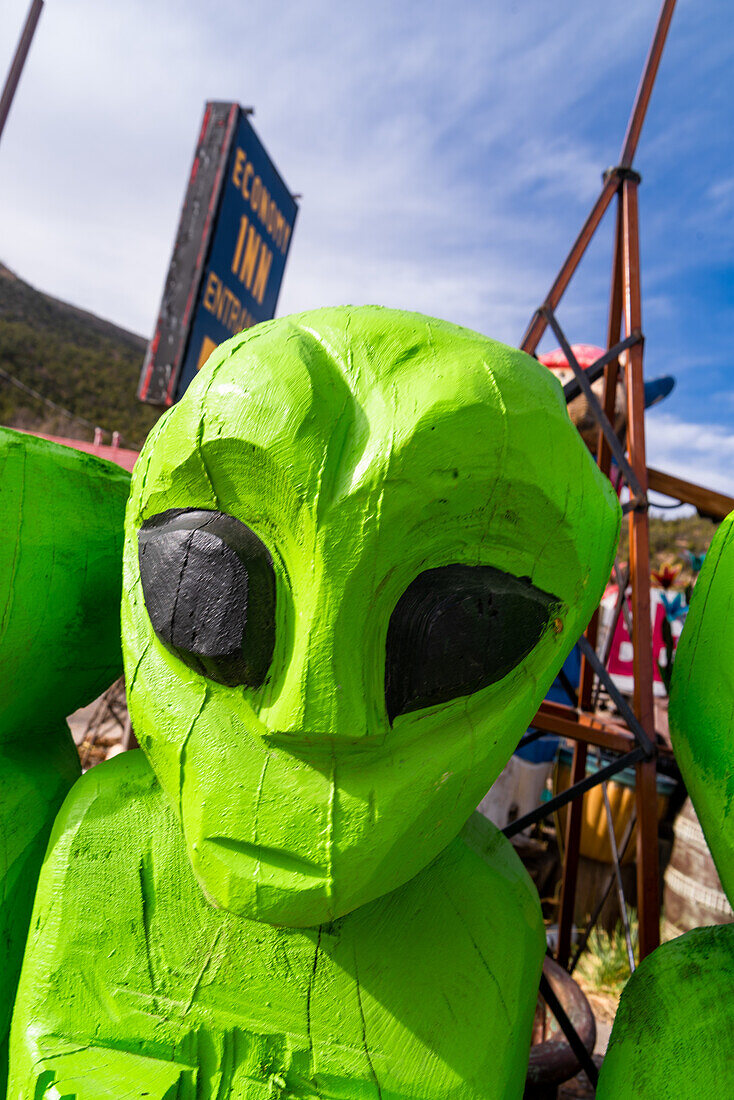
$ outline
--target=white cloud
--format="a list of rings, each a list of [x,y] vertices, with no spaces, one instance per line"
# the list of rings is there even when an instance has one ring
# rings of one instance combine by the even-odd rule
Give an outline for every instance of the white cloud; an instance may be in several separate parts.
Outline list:
[[[278,311],[282,313],[339,302],[376,302],[438,314],[515,344],[545,294],[600,185],[600,170],[615,159],[659,5],[656,0],[610,8],[606,0],[563,0],[552,6],[537,0],[438,0],[432,3],[342,0],[220,1],[208,7],[190,2],[67,0],[46,5],[0,149],[0,258],[37,286],[147,335],[153,328],[204,101],[220,97],[256,105],[255,125],[290,187],[304,194]],[[641,211],[646,359],[651,373],[674,372],[681,382],[663,415],[656,409],[647,422],[650,463],[699,482],[733,492],[731,430],[687,421],[685,380],[696,367],[695,395],[705,394],[705,365],[720,366],[728,337],[707,345],[685,329],[679,306],[690,270],[715,255],[730,257],[732,169],[708,179],[700,151],[707,135],[728,130],[730,106],[705,72],[714,72],[727,48],[709,33],[724,0],[714,0],[705,20],[684,4],[676,13],[641,145]],[[604,342],[612,225],[608,218],[564,299],[558,317],[573,341]],[[4,0],[0,71],[5,71],[28,0]],[[723,398],[709,405],[711,417],[732,424],[734,405]],[[687,417],[706,419],[700,403]]]
[[[713,205],[713,213],[717,216],[731,216],[734,211],[734,175],[711,183],[707,190],[707,196],[711,201]]]
[[[669,414],[655,412],[648,416],[646,423],[646,440],[648,464],[653,467],[678,476],[694,483],[734,496],[734,431],[716,425],[687,422]]]
[[[552,7],[538,0],[436,0],[432,3],[342,0],[219,2],[67,0],[46,5],[0,148],[0,258],[37,286],[146,335],[153,327],[204,101],[220,97],[256,105],[255,125],[290,187],[304,194],[279,307],[281,313],[339,302],[377,302],[438,314],[515,344],[552,280],[600,185],[600,169],[614,161],[658,9],[658,0],[609,8],[607,0],[562,0]],[[706,366],[720,367],[728,337],[707,346],[683,327],[679,307],[689,272],[717,256],[730,263],[732,164],[708,177],[701,142],[728,131],[730,105],[708,73],[725,72],[728,46],[710,31],[726,10],[722,0],[711,0],[706,19],[684,4],[676,12],[641,145],[644,318],[647,329],[646,362],[684,379],[696,368],[696,393],[705,394]],[[701,404],[687,414],[683,383],[662,412],[656,409],[647,420],[649,462],[694,481],[733,493],[734,429],[704,424]],[[570,339],[603,342],[611,235],[610,221],[603,226],[558,313]],[[4,0],[0,74],[5,72],[27,10],[27,0]],[[722,425],[734,421],[730,392],[707,405]]]
[[[636,6],[601,21],[604,5],[566,2],[556,11],[535,0],[520,6],[501,3],[369,4],[316,0],[308,5],[222,2],[206,9],[191,3],[124,0],[112,7],[88,0],[46,5],[5,135],[0,163],[1,258],[34,284],[147,334],[153,326],[204,99],[231,98],[257,105],[255,123],[289,185],[305,194],[280,304],[281,312],[334,302],[375,300],[423,308],[515,342],[548,284],[599,183],[600,141],[576,140],[566,118],[601,81],[611,53],[653,17]],[[6,21],[23,22],[26,0],[6,0]]]

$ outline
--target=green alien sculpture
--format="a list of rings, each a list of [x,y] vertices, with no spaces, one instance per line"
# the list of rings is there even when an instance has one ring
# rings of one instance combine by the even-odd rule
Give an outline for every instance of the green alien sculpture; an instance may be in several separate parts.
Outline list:
[[[110,464],[29,435],[0,428],[0,854],[0,1095],[4,1096],[10,1014],[24,950],[37,878],[53,821],[67,792],[80,774],[79,759],[65,720],[67,715],[97,697],[123,669],[118,627],[121,584],[119,565],[130,476]]]
[[[597,1096],[602,1100],[697,1100],[701,1097],[724,1098],[734,1097],[734,924],[696,929],[662,946],[645,959],[625,987],[600,1076]],[[670,704],[670,727],[675,754],[729,900],[734,904],[734,512],[719,526],[699,576],[677,650],[673,671]]]
[[[537,893],[506,839],[470,814],[502,768],[601,596],[618,536],[620,506],[569,421],[560,388],[549,372],[525,355],[461,328],[413,314],[367,307],[323,310],[260,325],[218,348],[182,400],[157,423],[136,466],[126,517],[122,626],[129,708],[141,748],[91,770],[76,784],[57,817],[40,879],[12,1025],[10,1089],[13,1098],[197,1100],[495,1100],[521,1097],[545,940]]]

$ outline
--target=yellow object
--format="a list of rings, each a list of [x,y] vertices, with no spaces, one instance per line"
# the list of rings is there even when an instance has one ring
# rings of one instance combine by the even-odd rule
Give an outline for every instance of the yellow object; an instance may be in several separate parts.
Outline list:
[[[206,336],[204,336],[197,364],[197,370],[200,370],[204,366],[212,352],[217,345],[213,340]]]
[[[600,784],[583,795],[583,812],[580,845],[580,855],[601,862],[612,863],[612,854],[602,787]],[[635,788],[632,784],[608,780],[607,791],[613,818],[616,841],[619,849],[635,807]],[[570,787],[571,767],[562,756],[557,765],[554,774],[554,795],[561,793]],[[635,862],[637,828],[635,824],[625,855],[620,861],[623,865]],[[661,820],[667,808],[670,795],[661,791],[659,782],[657,801],[657,821]],[[561,832],[561,844],[565,839],[567,806],[562,806],[558,812],[558,826]],[[593,769],[587,765],[587,774]]]

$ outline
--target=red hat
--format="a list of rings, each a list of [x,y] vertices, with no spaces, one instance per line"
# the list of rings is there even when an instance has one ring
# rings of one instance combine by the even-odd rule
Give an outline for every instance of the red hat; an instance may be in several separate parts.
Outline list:
[[[570,346],[578,363],[583,369],[587,369],[605,353],[603,349],[593,345],[585,344],[575,344]],[[570,370],[567,358],[563,350],[559,348],[539,356],[539,361],[552,370]]]

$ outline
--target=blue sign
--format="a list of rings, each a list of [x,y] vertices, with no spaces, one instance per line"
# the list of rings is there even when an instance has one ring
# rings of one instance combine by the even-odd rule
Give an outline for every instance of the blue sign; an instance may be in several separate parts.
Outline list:
[[[201,279],[188,342],[176,389],[179,398],[216,346],[241,330],[274,316],[298,207],[255,133],[246,115],[240,110],[224,171],[220,201],[207,258]]]
[[[244,110],[236,103],[212,101],[206,104],[155,331],[149,343],[141,374],[138,396],[150,404],[169,405],[178,400],[216,346],[243,329],[274,316],[298,207],[255,133]]]

